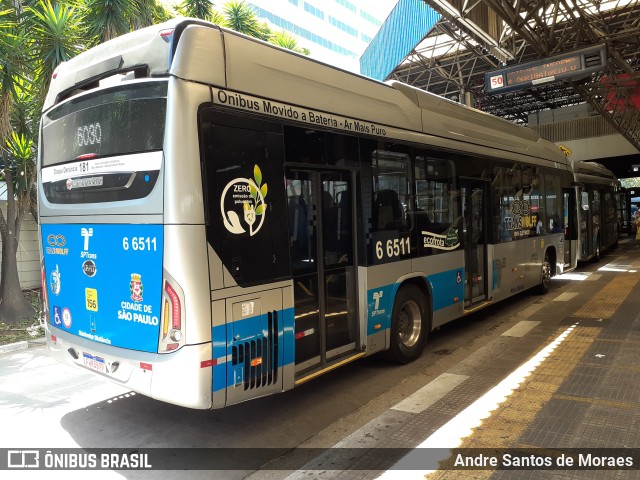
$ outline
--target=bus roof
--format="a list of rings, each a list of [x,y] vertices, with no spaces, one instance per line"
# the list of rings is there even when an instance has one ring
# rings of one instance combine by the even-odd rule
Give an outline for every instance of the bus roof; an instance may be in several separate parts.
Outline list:
[[[135,78],[171,76],[295,105],[439,137],[520,154],[566,165],[567,160],[558,147],[530,129],[399,82],[383,83],[324,64],[276,46],[200,20],[184,18],[176,18],[167,22],[130,33],[99,45],[60,65],[55,73],[43,109],[47,110],[59,102],[80,92],[96,88],[101,80],[119,73],[134,72]]]
[[[573,169],[575,173],[576,181],[583,183],[610,184],[617,182],[617,178],[614,173],[602,165],[595,162],[583,161],[575,161],[573,164]]]

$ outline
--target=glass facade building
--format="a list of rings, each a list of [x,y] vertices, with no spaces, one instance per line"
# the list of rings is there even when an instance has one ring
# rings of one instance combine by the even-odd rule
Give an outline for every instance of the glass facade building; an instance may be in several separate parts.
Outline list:
[[[298,37],[299,46],[309,49],[311,58],[354,72],[360,73],[360,57],[371,40],[381,27],[397,0],[388,0],[372,2],[364,0],[251,0],[247,2],[253,7],[260,21],[266,21],[274,30],[284,30]]]

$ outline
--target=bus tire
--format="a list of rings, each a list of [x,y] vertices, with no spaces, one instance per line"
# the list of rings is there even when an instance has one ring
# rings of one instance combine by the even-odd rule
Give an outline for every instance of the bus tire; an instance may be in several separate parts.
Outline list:
[[[428,334],[429,323],[428,318],[428,304],[427,299],[423,291],[415,285],[408,284],[401,287],[395,298],[392,314],[391,324],[390,343],[389,349],[385,352],[387,359],[396,363],[406,364],[418,358],[421,354],[424,348]]]
[[[548,253],[545,252],[544,260],[543,261],[541,271],[541,281],[537,288],[537,293],[541,295],[545,294],[549,291],[551,282],[552,268]]]
[[[601,253],[600,248],[599,235],[596,239],[596,246],[594,255],[593,260],[594,263],[598,263],[601,259]]]

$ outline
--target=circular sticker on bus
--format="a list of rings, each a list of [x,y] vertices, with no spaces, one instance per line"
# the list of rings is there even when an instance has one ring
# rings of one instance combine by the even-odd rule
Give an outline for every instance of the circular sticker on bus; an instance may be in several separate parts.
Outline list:
[[[64,308],[62,314],[62,320],[66,328],[70,328],[72,323],[72,317],[69,309],[68,308]]]
[[[58,265],[56,265],[56,269],[55,270],[51,272],[50,279],[50,285],[51,291],[55,296],[59,295],[61,288],[61,277]]]
[[[260,168],[255,164],[254,169],[254,178],[237,178],[230,181],[225,187],[221,195],[220,204],[224,226],[231,234],[243,234],[248,232],[253,237],[261,228],[265,220],[267,205],[265,200],[268,191],[267,184],[262,182],[262,174]]]

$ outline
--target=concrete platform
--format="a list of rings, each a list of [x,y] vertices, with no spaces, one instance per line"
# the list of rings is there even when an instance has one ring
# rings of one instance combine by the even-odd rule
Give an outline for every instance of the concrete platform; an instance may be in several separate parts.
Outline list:
[[[0,355],[0,422],[8,433],[0,442],[3,448],[72,449],[109,448],[148,449],[158,470],[91,472],[91,477],[139,479],[173,478],[238,480],[329,479],[640,479],[640,248],[625,238],[617,249],[606,253],[601,262],[582,265],[578,271],[553,279],[551,291],[542,297],[526,293],[446,326],[433,334],[422,357],[405,366],[390,365],[375,356],[355,363],[288,392],[213,411],[196,411],[180,408],[137,395],[87,371],[54,363],[43,345],[30,344],[28,349]],[[87,471],[51,471],[7,472],[6,478],[86,478]],[[212,455],[230,456],[230,462],[211,462]]]
[[[634,241],[625,239],[598,263],[582,266],[579,272],[564,275],[553,281],[567,283],[560,294],[552,292],[520,312],[520,322],[423,387],[353,433],[299,470],[288,475],[289,479],[327,478],[468,479],[631,479],[640,478],[640,309],[640,250]],[[256,471],[256,478],[283,477],[279,475],[266,475]],[[344,467],[349,462],[349,468],[333,471],[330,466]],[[376,452],[376,461],[371,458],[371,451]],[[312,438],[305,446],[314,446]]]

